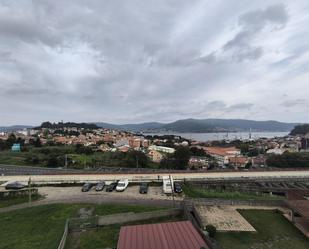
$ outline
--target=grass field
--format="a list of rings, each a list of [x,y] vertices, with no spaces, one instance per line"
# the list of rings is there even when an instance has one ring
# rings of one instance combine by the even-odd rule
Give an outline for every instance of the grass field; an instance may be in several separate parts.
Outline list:
[[[153,207],[135,206],[113,205],[102,205],[80,204],[54,204],[50,205],[40,206],[3,213],[0,214],[0,249],[53,249],[57,248],[63,232],[65,220],[70,217],[75,217],[81,208],[95,208],[94,213],[100,215],[106,215],[125,211],[128,212],[140,212],[156,210],[159,208]]]
[[[280,213],[273,210],[238,210],[257,231],[257,233],[245,232],[224,232],[216,234],[216,239],[222,247],[224,249],[309,249],[309,240],[305,237],[287,220]]]
[[[248,200],[275,200],[282,199],[282,197],[266,195],[259,195],[234,191],[235,192],[228,191],[208,190],[204,189],[200,189],[193,187],[188,184],[183,185],[183,190],[186,195],[186,196],[194,198],[216,198],[227,199]]]
[[[121,225],[111,225],[109,226],[101,227],[97,230],[90,230],[79,233],[73,233],[69,235],[66,245],[66,249],[88,249],[111,248],[116,248]],[[184,218],[180,216],[178,217],[167,217],[154,219],[150,220],[146,220],[142,222],[134,223],[134,222],[126,224],[127,225],[141,224],[146,223],[146,224],[164,222],[178,221]]]

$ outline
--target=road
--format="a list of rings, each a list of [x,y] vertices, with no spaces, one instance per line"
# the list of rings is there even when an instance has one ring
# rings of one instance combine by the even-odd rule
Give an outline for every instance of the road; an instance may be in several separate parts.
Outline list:
[[[168,173],[161,174],[161,173],[98,173],[94,174],[62,174],[40,175],[30,175],[0,176],[0,182],[15,181],[28,182],[30,176],[33,183],[42,184],[75,182],[98,181],[102,180],[109,181],[120,180],[118,179],[127,178],[130,182],[153,181],[157,181],[162,179],[162,175],[168,175]],[[289,171],[243,171],[221,172],[193,172],[171,173],[171,174],[175,180],[204,180],[204,181],[216,179],[220,180],[227,179],[249,179],[247,180],[256,179],[289,179],[302,178],[309,181],[309,170],[291,170]]]
[[[29,207],[58,203],[88,203],[101,204],[105,203],[110,204],[143,205],[152,206],[164,206],[173,207],[174,203],[178,208],[183,200],[183,195],[179,195],[175,194],[174,198],[175,202],[173,200],[172,196],[169,196],[162,193],[162,187],[154,186],[150,186],[147,194],[139,194],[139,186],[130,186],[123,192],[106,192],[105,189],[100,192],[96,192],[94,188],[87,192],[81,192],[81,187],[39,187],[38,190],[40,195],[44,196],[44,199],[32,202],[33,203],[24,203],[2,208],[0,208],[0,213],[5,212],[21,209]]]

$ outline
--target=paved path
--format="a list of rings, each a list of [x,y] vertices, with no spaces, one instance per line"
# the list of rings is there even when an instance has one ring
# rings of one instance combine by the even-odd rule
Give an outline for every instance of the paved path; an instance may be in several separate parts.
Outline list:
[[[110,203],[117,204],[140,205],[145,205],[152,206],[150,205],[161,206],[173,206],[174,202],[172,197],[162,194],[162,187],[156,187],[150,186],[148,195],[143,195],[138,193],[138,186],[133,186],[122,192],[113,192],[109,193],[104,191],[100,192],[95,192],[93,189],[89,192],[81,192],[81,187],[43,187],[39,188],[39,193],[46,198],[30,203],[24,203],[2,208],[0,208],[0,213],[21,209],[36,206],[58,203],[83,203],[106,204]],[[179,206],[183,198],[180,196],[175,196],[175,205]]]

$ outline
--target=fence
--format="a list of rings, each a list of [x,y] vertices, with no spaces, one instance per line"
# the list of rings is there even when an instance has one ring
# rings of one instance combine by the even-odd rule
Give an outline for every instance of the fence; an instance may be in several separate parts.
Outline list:
[[[29,195],[29,192],[31,192],[31,195],[37,195],[38,193],[38,189],[36,188],[24,188],[26,189],[12,190],[8,190],[0,191],[0,199],[15,198],[13,197],[21,196],[25,196]]]
[[[209,206],[228,205],[237,205],[256,206],[268,206],[270,207],[275,206],[282,207],[286,207],[286,204],[284,200],[230,200],[226,199],[206,198],[187,198],[183,201],[186,202],[190,202],[196,204],[200,204]]]
[[[63,235],[59,244],[58,249],[64,249],[65,247],[66,240],[69,232],[69,225],[68,225],[69,223],[67,219],[66,221],[64,230]]]
[[[130,212],[128,213],[122,213],[103,216],[95,216],[84,218],[71,218],[66,221],[64,230],[62,238],[59,244],[58,249],[64,249],[67,237],[70,231],[77,231],[86,229],[95,228],[99,226],[104,226],[116,224],[120,224],[132,222],[152,219],[157,218],[173,216],[177,216],[182,214],[182,209],[169,209],[167,210],[161,210],[149,212],[137,213]]]

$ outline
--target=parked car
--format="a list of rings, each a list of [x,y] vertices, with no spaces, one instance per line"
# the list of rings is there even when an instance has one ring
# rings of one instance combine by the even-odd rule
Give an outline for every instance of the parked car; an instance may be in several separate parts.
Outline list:
[[[182,193],[182,188],[180,183],[178,182],[174,182],[174,192],[177,193]]]
[[[8,189],[16,190],[21,189],[26,187],[28,186],[21,183],[16,181],[17,182],[12,182],[7,184],[5,187],[5,189],[10,190]]]
[[[118,183],[119,182],[112,182],[111,184],[106,186],[106,192],[111,192],[116,189],[116,187]]]
[[[86,192],[90,191],[90,189],[95,185],[92,183],[85,183],[82,188],[82,192]]]
[[[118,183],[116,189],[116,191],[120,192],[125,190],[127,187],[129,183],[128,179],[121,179]]]
[[[147,194],[148,192],[148,183],[144,182],[142,183],[141,184],[139,189],[139,193],[142,194]]]
[[[97,191],[102,191],[104,189],[105,183],[104,181],[97,183],[96,187],[95,188],[96,191],[99,192]]]

